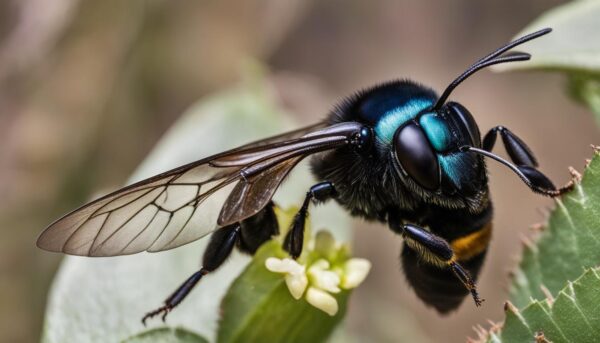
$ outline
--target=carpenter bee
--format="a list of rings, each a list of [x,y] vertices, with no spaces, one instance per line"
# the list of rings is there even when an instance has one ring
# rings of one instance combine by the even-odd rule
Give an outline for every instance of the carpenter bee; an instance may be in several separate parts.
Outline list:
[[[245,145],[177,168],[123,188],[89,203],[55,221],[42,232],[37,242],[38,247],[51,251],[83,256],[111,256],[131,254],[143,251],[156,252],[178,247],[212,233],[200,269],[189,277],[160,307],[144,316],[143,321],[161,313],[163,318],[185,298],[202,277],[218,268],[236,247],[241,251],[252,254],[264,243],[279,232],[272,197],[289,172],[304,158],[311,156],[312,173],[320,182],[310,188],[284,240],[284,248],[292,258],[298,258],[303,247],[305,221],[311,204],[334,199],[354,216],[385,223],[405,240],[401,258],[408,282],[421,300],[441,313],[446,313],[457,308],[469,293],[478,307],[481,303],[475,283],[491,237],[492,210],[484,157],[496,160],[517,174],[532,191],[554,197],[566,191],[568,186],[557,189],[549,179],[537,169],[536,159],[525,143],[507,128],[500,126],[491,128],[482,140],[475,119],[463,105],[447,100],[454,89],[472,74],[491,65],[528,60],[531,55],[520,52],[506,53],[512,48],[549,33],[551,29],[547,28],[522,37],[480,59],[454,80],[439,97],[432,89],[408,80],[391,81],[359,92],[338,104],[322,122],[293,131]],[[491,153],[498,134],[502,137],[510,161]]]

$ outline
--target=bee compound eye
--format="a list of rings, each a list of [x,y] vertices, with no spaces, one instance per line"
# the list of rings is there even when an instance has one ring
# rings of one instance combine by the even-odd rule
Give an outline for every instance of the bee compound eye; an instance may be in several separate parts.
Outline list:
[[[437,190],[440,185],[440,169],[437,157],[423,130],[413,122],[398,129],[394,137],[394,147],[395,155],[403,170],[414,180],[423,187],[430,190]]]
[[[458,103],[454,102],[449,102],[447,105],[450,111],[451,111],[451,115],[455,117],[459,120],[463,127],[467,132],[470,139],[470,145],[477,147],[481,147],[481,139],[479,129],[471,113],[462,105]]]

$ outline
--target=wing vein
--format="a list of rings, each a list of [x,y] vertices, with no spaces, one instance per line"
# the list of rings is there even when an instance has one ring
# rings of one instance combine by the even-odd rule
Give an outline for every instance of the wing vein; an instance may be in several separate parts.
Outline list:
[[[163,234],[166,229],[169,225],[171,221],[174,216],[174,213],[170,213],[169,217],[163,228],[162,228],[160,232],[157,236],[148,247],[148,249],[151,249],[158,240]]]
[[[191,219],[198,209],[200,204],[211,195],[222,188],[234,181],[240,177],[240,175],[236,175],[225,180],[214,187],[208,190],[207,192],[197,195],[196,198],[189,202],[189,204],[196,202],[193,206],[194,208],[190,216],[182,226],[175,236],[164,246],[168,246],[174,242],[181,234],[185,229]],[[198,193],[201,191],[199,186]],[[185,208],[186,206],[179,208]]]
[[[127,195],[128,195],[134,192],[131,192],[125,193],[120,196],[113,199],[99,208],[92,212],[86,221],[95,217],[98,215],[101,215],[107,213],[111,213],[120,209],[134,202],[156,189],[158,187],[148,187],[149,189],[148,191],[135,198],[130,201],[119,206],[113,209],[103,212],[98,213],[100,210],[108,206],[113,203],[113,202],[122,198]],[[143,188],[141,189],[135,190],[135,192],[146,189],[147,188]],[[159,186],[162,187],[164,186]]]
[[[149,206],[153,206],[153,204],[168,187],[162,186],[160,187],[166,187],[147,204],[138,210],[134,211],[131,216],[129,216],[127,220],[119,225],[115,230],[94,249],[93,248],[95,244],[97,239],[100,235],[102,228],[95,237],[92,245],[92,250],[96,251],[103,246],[110,239],[134,218]],[[115,212],[111,212],[112,215]]]
[[[199,186],[197,191],[197,195],[192,199],[186,203],[185,203],[172,212],[176,212],[184,208],[193,204],[193,206],[197,206],[203,202],[206,198],[230,183],[235,181],[242,176],[239,174],[231,177],[227,179],[203,193],[199,194],[201,187]]]
[[[193,209],[188,218],[181,227],[177,233],[165,246],[169,246],[170,245],[176,240],[186,227],[198,209],[198,207],[193,207]]]
[[[123,253],[131,244],[132,243],[147,229],[157,216],[160,211],[161,211],[158,207],[154,206],[157,210],[156,211],[152,217],[140,232],[139,232],[123,247],[120,251],[120,253]],[[151,204],[148,206],[152,206],[155,204]]]
[[[81,222],[77,227],[68,237],[63,244],[62,248],[61,249],[62,252],[65,252],[65,248],[79,231],[91,218],[89,217]],[[107,215],[104,219],[100,227],[101,228],[103,227],[106,222],[109,215]]]

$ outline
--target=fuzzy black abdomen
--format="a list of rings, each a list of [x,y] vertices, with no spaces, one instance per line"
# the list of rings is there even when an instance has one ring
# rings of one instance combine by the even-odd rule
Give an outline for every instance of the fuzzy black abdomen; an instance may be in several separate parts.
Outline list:
[[[453,273],[450,268],[443,269],[420,261],[420,255],[405,244],[402,250],[401,258],[403,268],[407,281],[421,300],[428,305],[434,308],[441,314],[446,314],[458,308],[467,296],[469,292]],[[476,280],[482,266],[487,250],[461,264],[469,271],[474,280]]]
[[[467,270],[474,281],[476,281],[485,258],[491,237],[493,208],[489,202],[479,214],[471,214],[439,210],[427,216],[422,225],[446,240],[452,248],[452,260],[458,262]],[[443,268],[427,263],[420,254],[405,243],[403,247],[401,257],[403,268],[407,281],[421,300],[441,313],[445,314],[457,308],[469,294],[469,291],[454,274],[450,268]]]

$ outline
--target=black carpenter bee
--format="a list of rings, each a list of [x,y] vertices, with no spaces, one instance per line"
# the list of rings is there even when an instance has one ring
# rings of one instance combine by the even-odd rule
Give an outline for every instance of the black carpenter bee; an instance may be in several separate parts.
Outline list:
[[[552,29],[544,29],[513,41],[476,62],[451,83],[439,98],[433,90],[408,80],[392,81],[361,91],[338,104],[323,122],[242,146],[180,167],[123,188],[83,206],[52,223],[39,237],[36,245],[45,250],[85,256],[110,256],[131,254],[143,251],[155,252],[174,248],[213,233],[203,257],[203,267],[187,279],[158,309],[147,314],[142,321],[162,313],[164,317],[181,302],[203,276],[217,269],[237,246],[240,251],[252,254],[264,243],[279,232],[271,198],[289,172],[304,158],[311,156],[312,173],[320,182],[311,187],[285,238],[284,249],[295,259],[302,253],[305,223],[310,203],[334,199],[353,215],[367,220],[385,222],[405,240],[401,258],[408,282],[425,303],[443,313],[456,309],[469,293],[478,307],[481,303],[475,283],[491,237],[492,208],[483,156],[492,158],[514,171],[532,191],[553,197],[562,194],[568,187],[557,189],[548,178],[536,169],[536,159],[523,141],[502,125],[492,128],[482,140],[475,120],[464,106],[456,102],[447,102],[449,95],[461,82],[480,69],[496,64],[528,60],[531,55],[521,52],[505,53],[514,47],[549,33]],[[491,153],[498,133],[501,137],[511,162]]]

